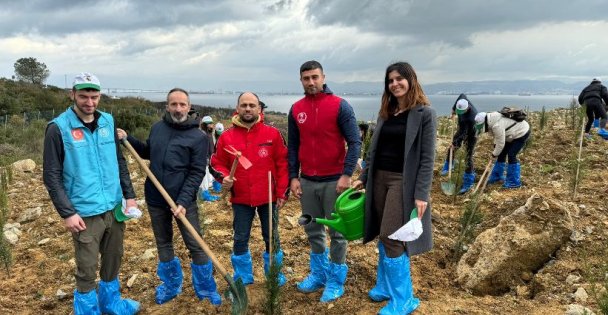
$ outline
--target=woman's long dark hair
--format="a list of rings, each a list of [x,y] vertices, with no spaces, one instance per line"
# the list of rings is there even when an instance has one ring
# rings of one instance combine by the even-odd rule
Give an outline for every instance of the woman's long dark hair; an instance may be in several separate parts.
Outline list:
[[[408,81],[409,88],[405,96],[407,105],[405,109],[410,110],[418,104],[429,106],[430,103],[427,97],[424,93],[418,81],[417,76],[412,66],[406,62],[396,62],[396,63],[389,65],[386,70],[385,77],[384,92],[382,97],[381,106],[379,113],[379,116],[384,119],[388,119],[389,115],[395,113],[398,109],[398,100],[392,94],[389,89],[389,73],[396,71]]]

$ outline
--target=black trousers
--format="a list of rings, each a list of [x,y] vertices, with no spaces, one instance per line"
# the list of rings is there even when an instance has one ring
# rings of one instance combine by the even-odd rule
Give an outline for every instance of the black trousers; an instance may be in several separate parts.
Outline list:
[[[189,251],[193,262],[198,265],[206,264],[208,261],[208,257],[180,220],[175,218],[169,207],[156,207],[148,205],[148,209],[151,219],[152,227],[158,252],[160,262],[167,262],[173,259],[175,256],[173,245],[173,219],[175,219],[185,244]],[[197,204],[194,202],[186,210],[186,217],[188,221],[201,236]]]

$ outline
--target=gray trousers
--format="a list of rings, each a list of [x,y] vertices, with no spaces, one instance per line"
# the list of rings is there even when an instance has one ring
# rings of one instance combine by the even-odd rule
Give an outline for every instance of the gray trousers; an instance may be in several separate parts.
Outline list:
[[[304,179],[301,179],[301,184],[302,194],[301,198],[302,214],[306,214],[310,215],[314,218],[322,218],[331,219],[331,214],[334,210],[336,200],[338,196],[336,189],[337,181],[323,182],[317,182]],[[318,254],[324,252],[326,247],[326,229],[324,225],[312,223],[305,226],[305,231],[308,237],[312,252]],[[347,241],[341,233],[329,228],[330,242],[330,255],[331,261],[337,264],[341,264],[345,263],[346,259]]]
[[[123,254],[123,239],[125,227],[124,223],[116,221],[112,210],[101,214],[82,218],[86,226],[85,230],[72,233],[75,250],[76,270],[75,278],[77,290],[82,293],[86,293],[96,288],[96,279],[99,257],[101,254],[101,265],[99,273],[102,281],[108,282],[117,278],[119,271]]]
[[[377,170],[374,177],[373,189],[374,203],[374,210],[380,223],[380,229],[379,238],[385,248],[386,255],[391,258],[400,257],[405,251],[405,242],[390,239],[387,237],[395,232],[406,223],[405,214],[403,203],[403,178],[401,173],[379,170]]]

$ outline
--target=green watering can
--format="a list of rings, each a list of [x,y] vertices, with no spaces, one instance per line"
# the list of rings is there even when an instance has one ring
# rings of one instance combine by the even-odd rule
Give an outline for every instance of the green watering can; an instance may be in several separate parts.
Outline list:
[[[335,204],[335,211],[331,215],[332,219],[314,218],[308,214],[304,214],[299,218],[298,223],[302,226],[308,225],[312,222],[325,225],[330,227],[342,234],[346,239],[350,241],[359,239],[363,237],[365,198],[365,194],[352,188],[349,188],[338,197]]]

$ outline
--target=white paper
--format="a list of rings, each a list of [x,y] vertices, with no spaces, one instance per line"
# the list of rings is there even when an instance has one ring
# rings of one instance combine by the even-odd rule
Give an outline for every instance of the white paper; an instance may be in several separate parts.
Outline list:
[[[128,217],[133,219],[137,219],[141,218],[142,214],[141,210],[136,207],[131,207],[127,208],[126,205],[126,201],[123,197],[122,202],[122,209],[121,209],[124,215]]]
[[[420,219],[416,218],[410,220],[410,221],[400,228],[394,233],[388,236],[389,239],[404,241],[408,242],[416,240],[423,232],[423,228]]]

